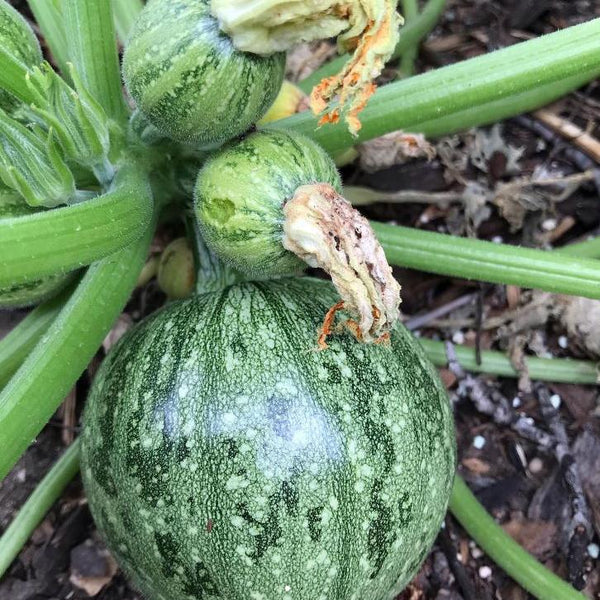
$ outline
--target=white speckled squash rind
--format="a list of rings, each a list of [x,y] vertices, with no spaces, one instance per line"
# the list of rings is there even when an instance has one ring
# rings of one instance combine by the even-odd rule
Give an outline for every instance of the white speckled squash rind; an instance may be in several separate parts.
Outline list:
[[[303,185],[326,182],[340,192],[342,186],[339,174],[332,159],[317,143],[302,135],[282,130],[262,130],[254,133],[223,148],[207,161],[198,176],[195,188],[195,212],[204,240],[221,259],[243,273],[259,276],[275,276],[294,273],[306,268],[306,264],[283,246],[284,203],[293,197],[296,190]]]
[[[125,82],[138,107],[153,125],[165,135],[176,140],[206,145],[221,143],[244,133],[265,114],[276,98],[283,80],[285,65],[285,55],[281,53],[264,57],[236,50],[228,36],[220,31],[218,22],[210,15],[210,0],[150,0],[138,18],[131,35],[124,55],[123,68]]]
[[[391,347],[359,344],[351,335],[332,336],[328,351],[314,351],[315,335],[324,313],[337,297],[329,282],[298,278],[260,283],[245,283],[169,305],[127,334],[102,365],[93,386],[84,417],[82,473],[93,515],[119,562],[149,600],[391,600],[407,584],[426,555],[440,527],[450,495],[456,460],[453,421],[445,390],[415,339],[400,325],[393,333]]]

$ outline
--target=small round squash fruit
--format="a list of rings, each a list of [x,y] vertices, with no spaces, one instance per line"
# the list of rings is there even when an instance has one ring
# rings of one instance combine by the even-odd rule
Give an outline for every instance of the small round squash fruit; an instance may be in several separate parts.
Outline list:
[[[314,351],[314,330],[337,295],[329,282],[305,278],[238,284],[169,305],[127,333],[105,360],[95,380],[84,416],[82,473],[93,517],[122,566],[148,600],[392,600],[415,574],[439,530],[451,492],[456,458],[452,416],[445,390],[417,342],[400,325],[393,329],[390,346],[359,344],[350,334],[335,336],[327,352]]]
[[[262,130],[254,133],[223,148],[205,163],[198,176],[195,189],[195,212],[203,237],[212,250],[223,260],[245,274],[268,276],[291,274],[306,268],[306,263],[282,245],[284,234],[284,206],[301,186],[319,183],[329,184],[337,192],[341,191],[341,180],[333,161],[319,145],[305,136],[282,130]]]
[[[150,0],[138,18],[125,51],[123,66],[125,82],[139,109],[160,132],[173,139],[205,146],[222,143],[243,133],[265,114],[276,98],[283,80],[285,64],[285,53],[262,56],[236,50],[230,38],[220,31],[218,22],[210,13],[210,0]]]

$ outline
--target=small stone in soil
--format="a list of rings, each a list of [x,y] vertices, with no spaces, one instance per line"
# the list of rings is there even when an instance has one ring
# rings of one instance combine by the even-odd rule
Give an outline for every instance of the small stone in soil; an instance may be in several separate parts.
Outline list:
[[[488,579],[491,577],[492,571],[490,567],[488,566],[483,566],[479,568],[478,572],[481,579]]]
[[[473,446],[477,449],[481,449],[485,446],[486,442],[485,438],[483,436],[479,435],[473,439]]]

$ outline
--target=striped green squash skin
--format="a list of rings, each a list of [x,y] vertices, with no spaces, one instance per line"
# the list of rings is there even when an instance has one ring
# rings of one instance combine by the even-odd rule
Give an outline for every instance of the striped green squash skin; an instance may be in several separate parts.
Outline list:
[[[218,23],[210,14],[210,0],[150,0],[138,18],[124,55],[123,70],[126,84],[138,107],[155,127],[165,135],[179,141],[197,143],[201,146],[222,143],[245,132],[265,114],[277,96],[283,80],[286,56],[282,53],[266,57],[237,51],[228,36],[220,31]]]
[[[330,283],[304,277],[242,284],[171,304],[129,332],[105,359],[93,386],[84,417],[82,473],[94,519],[126,572],[149,600],[390,600],[407,584],[428,552],[445,514],[453,480],[456,456],[452,417],[447,397],[435,371],[409,333],[400,326],[393,332],[391,347],[359,344],[351,335],[334,336],[327,351],[315,352],[316,332],[326,310],[335,302],[336,293]]]
[[[34,33],[29,25],[19,12],[4,0],[0,4],[0,48],[9,55],[28,67],[40,64],[42,60],[42,55],[39,43]],[[13,95],[0,89],[0,108],[7,111],[15,109],[20,103]]]
[[[32,282],[5,287],[0,287],[0,310],[26,307],[38,304],[54,296],[74,278],[75,273],[68,273],[49,276]],[[28,205],[12,191],[0,190],[0,220],[8,218],[26,216],[38,211]]]
[[[284,217],[283,206],[301,185],[319,183],[328,183],[341,193],[341,180],[334,163],[324,150],[313,141],[299,134],[282,130],[263,130],[252,134],[240,141],[231,143],[207,161],[198,176],[195,189],[195,213],[205,241],[220,258],[242,272],[255,276],[275,276],[294,273],[306,268],[306,264],[282,246]]]

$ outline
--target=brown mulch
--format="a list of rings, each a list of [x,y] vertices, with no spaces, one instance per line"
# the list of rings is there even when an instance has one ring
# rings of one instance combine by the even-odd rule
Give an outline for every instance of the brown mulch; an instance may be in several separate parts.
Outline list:
[[[600,563],[594,556],[600,542],[600,426],[597,387],[561,384],[535,385],[527,380],[465,376],[444,368],[442,375],[455,406],[460,473],[507,532],[551,569],[584,591],[589,598],[600,598]],[[569,177],[600,165],[587,163],[576,145],[557,136],[532,116],[505,121],[499,129],[485,128],[478,136],[472,133],[445,139],[434,160],[416,159],[368,174],[353,164],[342,169],[346,183],[382,191],[414,190],[434,193],[471,187],[481,192],[478,201],[449,204],[375,204],[363,208],[368,217],[414,227],[536,247],[561,246],[600,231],[600,187],[591,179],[575,187],[565,199],[557,199],[562,189],[523,187],[503,197],[501,185],[536,176]],[[403,287],[403,310],[406,316],[425,315],[417,329],[418,335],[509,352],[517,360],[522,353],[559,357],[598,358],[568,325],[554,298],[537,305],[539,297],[524,290],[448,278],[399,268],[395,272]],[[102,546],[87,507],[79,479],[73,482],[36,531],[0,584],[0,600],[62,600],[94,597],[103,600],[133,600],[141,597],[129,587]],[[423,46],[417,64],[419,72],[439,67],[600,15],[600,6],[596,1],[510,0],[491,2],[451,0],[438,27]],[[449,515],[427,561],[400,600],[525,600],[530,597],[490,561]],[[75,429],[95,367],[102,357],[102,350],[76,386],[74,420],[59,412],[0,486],[0,532],[7,526],[16,511],[63,450],[64,424]],[[596,81],[549,109],[600,139],[600,85]],[[536,430],[564,441],[563,452],[525,434],[506,419],[488,415],[482,407],[487,403],[504,406],[509,419],[525,418]],[[125,312],[136,322],[163,301],[154,283],[135,294]],[[427,317],[432,310],[448,307],[467,294],[473,299],[441,317]],[[0,315],[0,338],[7,331],[19,314]],[[573,512],[583,502],[585,519],[573,522]],[[510,171],[513,158],[518,162],[518,171]],[[27,4],[14,1],[20,11]]]

